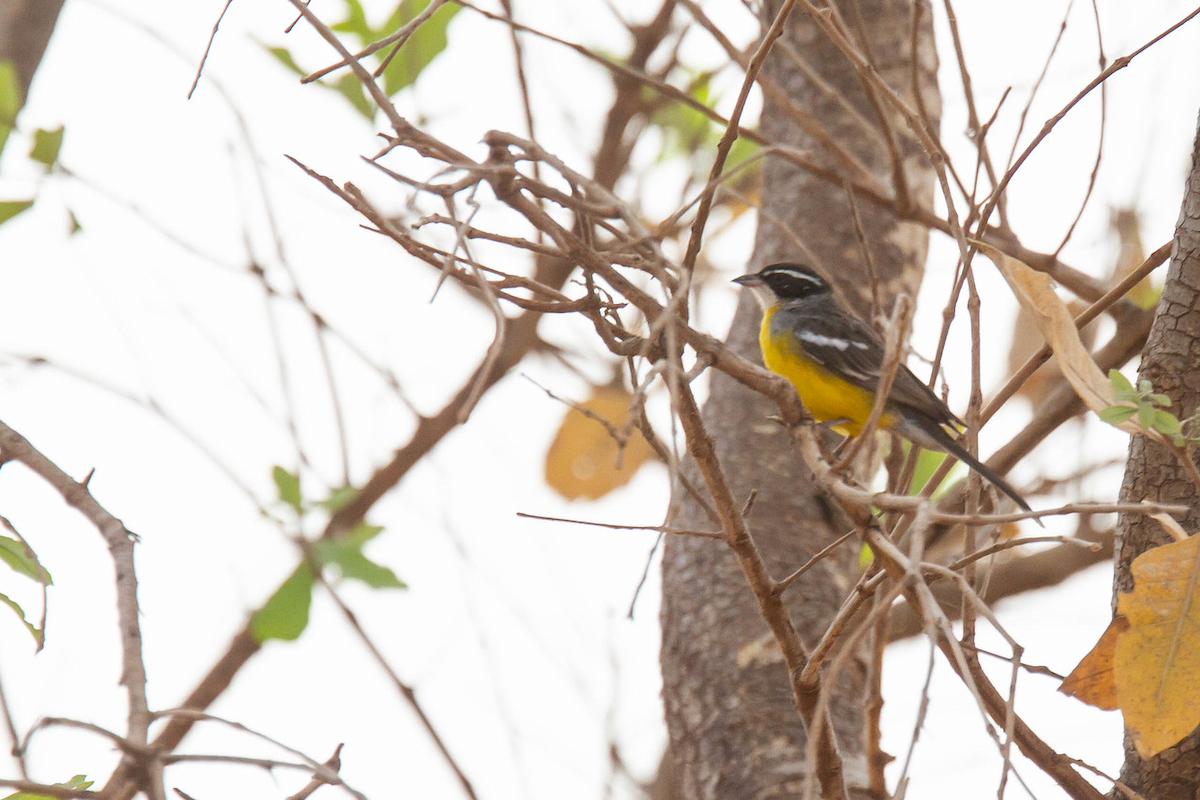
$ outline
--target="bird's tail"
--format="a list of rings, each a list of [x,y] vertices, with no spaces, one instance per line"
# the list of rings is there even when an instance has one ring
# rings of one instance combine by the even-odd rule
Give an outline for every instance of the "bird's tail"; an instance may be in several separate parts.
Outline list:
[[[991,483],[1009,497],[1022,509],[1026,511],[1032,511],[1029,505],[1019,493],[1001,476],[994,470],[984,464],[971,454],[950,435],[939,427],[931,436],[942,449],[954,456]],[[1040,520],[1034,519],[1041,525]]]

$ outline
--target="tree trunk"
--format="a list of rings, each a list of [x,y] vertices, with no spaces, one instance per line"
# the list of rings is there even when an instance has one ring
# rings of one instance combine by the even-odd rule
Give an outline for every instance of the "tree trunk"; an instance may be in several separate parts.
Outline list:
[[[664,552],[661,663],[674,778],[682,798],[800,797],[810,769],[805,756],[806,738],[794,704],[782,658],[730,551],[718,540],[669,536]],[[758,493],[748,523],[772,575],[781,579],[846,530],[847,524],[816,487],[798,455],[790,450],[787,433],[766,418],[776,412],[771,403],[721,374],[714,374],[703,416],[737,499]],[[763,199],[752,270],[778,260],[806,260],[825,272],[861,314],[868,316],[870,276],[845,188],[816,177],[773,155],[764,164]],[[812,114],[841,146],[852,153],[882,185],[892,184],[893,169],[877,114],[852,66],[802,10],[795,10],[763,69],[797,106]],[[882,78],[910,102],[914,73],[934,127],[941,109],[936,87],[936,57],[927,13],[922,25],[916,68],[911,53],[912,6],[907,2],[868,0],[841,6],[858,48],[871,59]],[[927,233],[861,201],[857,206],[885,311],[899,288],[915,294],[925,254]],[[814,644],[856,579],[854,544],[847,544],[787,590],[793,621],[807,645]],[[866,662],[853,658],[835,685],[830,707],[852,796],[867,797],[863,733]],[[838,163],[767,93],[761,127],[772,143],[800,150],[833,167]],[[891,133],[902,156],[911,197],[930,204],[934,176],[902,121],[890,120]],[[748,358],[757,359],[758,310],[743,296],[728,336],[729,344]],[[686,528],[711,528],[703,509],[684,495],[669,524]],[[777,13],[780,2],[766,2],[767,23]],[[806,73],[807,66],[828,85],[821,88]]]
[[[0,0],[0,61],[11,60],[16,68],[21,92],[21,105],[25,103],[35,71],[41,60],[62,7],[64,0]],[[5,120],[11,124],[14,120]]]
[[[1138,378],[1151,380],[1155,391],[1170,396],[1172,412],[1182,419],[1195,412],[1200,402],[1200,130],[1198,126],[1192,161],[1163,293],[1142,357]],[[1142,435],[1132,437],[1121,493],[1121,502],[1151,501],[1188,505],[1190,510],[1180,522],[1190,534],[1200,529],[1200,500],[1197,488],[1167,448],[1148,442]],[[1194,732],[1177,745],[1146,761],[1140,758],[1128,735],[1125,744],[1126,757],[1120,780],[1152,800],[1194,800],[1200,796],[1200,732]],[[1133,560],[1147,550],[1172,541],[1158,522],[1142,514],[1123,515],[1117,526],[1114,607],[1117,593],[1133,590],[1130,568]],[[1193,458],[1200,457],[1200,447],[1192,451]]]

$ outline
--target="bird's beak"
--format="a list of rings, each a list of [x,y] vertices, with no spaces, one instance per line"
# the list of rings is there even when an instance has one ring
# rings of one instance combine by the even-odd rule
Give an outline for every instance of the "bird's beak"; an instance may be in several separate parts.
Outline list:
[[[733,282],[749,288],[764,285],[765,281],[756,274],[746,274],[733,279],[732,282]]]

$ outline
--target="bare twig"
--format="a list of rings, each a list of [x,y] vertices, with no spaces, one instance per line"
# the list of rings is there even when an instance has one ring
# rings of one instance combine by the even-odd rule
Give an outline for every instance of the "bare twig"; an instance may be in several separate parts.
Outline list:
[[[782,593],[813,567],[828,556],[848,540],[857,535],[857,530],[850,530],[838,537],[815,554],[802,565],[776,584],[775,589],[776,593]]]
[[[121,683],[125,686],[129,706],[126,739],[138,747],[147,745],[150,716],[146,695],[146,673],[142,653],[142,642],[133,551],[136,536],[96,501],[85,485],[77,482],[39,451],[15,430],[0,421],[0,447],[6,456],[18,460],[53,487],[67,503],[85,516],[104,538],[114,565],[122,665]],[[150,775],[142,787],[152,799],[164,797],[161,782],[153,779],[154,759],[147,759],[137,771]]]
[[[213,26],[213,28],[197,69],[196,76],[186,98],[190,100],[197,87],[202,74],[203,69],[218,31],[220,25],[233,0],[226,0],[226,2]]]
[[[324,785],[330,785],[331,781],[323,775],[315,774],[308,784],[300,790],[287,798],[287,800],[306,800],[319,788]],[[323,767],[335,773],[339,772],[341,765],[340,753],[343,747],[343,743],[339,743],[330,758],[324,762]]]
[[[985,220],[1016,173],[1032,153],[1066,115],[1093,90],[1118,71],[1125,68],[1135,58],[1160,41],[1173,33],[1200,13],[1200,8],[1196,8],[1180,20],[1133,51],[1116,59],[1073,97],[1063,108],[1044,123],[1042,128],[1008,170],[994,190],[983,211],[982,218]]]
[[[477,796],[471,782],[449,750],[441,736],[417,699],[415,690],[399,678],[394,670],[359,623],[356,615],[343,601],[334,588],[318,573],[317,578],[324,587],[356,635],[387,676],[396,690],[415,715],[444,761],[454,774],[465,796],[474,800]]]

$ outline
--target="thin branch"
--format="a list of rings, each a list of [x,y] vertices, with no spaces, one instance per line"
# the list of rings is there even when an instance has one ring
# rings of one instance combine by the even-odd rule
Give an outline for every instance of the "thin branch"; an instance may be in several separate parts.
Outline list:
[[[1164,263],[1170,256],[1173,243],[1167,242],[1153,252],[1137,267],[1075,318],[1076,329],[1081,329],[1110,307],[1117,303],[1140,281]],[[1052,348],[1047,344],[1029,358],[1009,379],[990,401],[980,416],[980,425],[986,423],[1020,388],[1036,369],[1052,356]]]
[[[803,575],[831,554],[848,540],[857,535],[858,531],[853,529],[843,534],[815,554],[802,565],[783,579],[776,582],[775,589],[776,593],[782,593]]]
[[[28,774],[24,751],[19,747],[20,740],[3,685],[2,679],[0,679],[0,711],[3,715],[11,743],[10,752],[17,764],[18,770],[23,779],[28,779]]]
[[[920,609],[922,618],[939,620],[937,643],[951,667],[968,686],[991,718],[1011,731],[1011,739],[1017,743],[1022,752],[1053,778],[1066,793],[1075,800],[1102,800],[1102,796],[1092,785],[1073,770],[1071,760],[1051,748],[1018,716],[1013,713],[1010,705],[997,691],[973,655],[963,653],[951,634],[948,622],[936,604],[923,581],[917,580],[914,585],[907,584],[914,567],[890,541],[873,529],[866,528],[867,541],[875,555],[895,580],[904,582],[904,593],[909,602]]]
[[[221,23],[233,0],[227,0],[214,24],[204,52],[199,63],[195,77],[186,98],[190,100],[198,85],[204,67]]]
[[[875,797],[882,798],[887,797],[885,769],[891,759],[882,748],[882,738],[881,719],[884,702],[882,691],[884,652],[888,643],[887,633],[893,596],[890,592],[884,592],[882,587],[876,590],[874,604],[875,623],[872,631],[870,659],[868,663],[868,700],[865,706],[866,721],[864,739],[864,750],[867,760],[869,788]]]
[[[290,796],[286,800],[305,800],[323,785],[336,785],[335,781],[330,781],[326,776],[315,773],[309,783],[299,791]],[[344,744],[339,743],[334,752],[321,766],[336,774],[341,769],[341,760],[340,755]]]
[[[447,0],[434,0],[412,19],[398,30],[379,40],[372,43],[357,53],[350,60],[344,59],[329,66],[311,73],[301,78],[301,83],[309,83],[317,80],[349,64],[351,60],[356,62],[390,45],[395,44],[402,46],[420,26],[432,16]]]
[[[1124,68],[1136,57],[1174,32],[1195,17],[1200,14],[1200,6],[1170,27],[1130,53],[1116,59],[1072,98],[1063,108],[1044,123],[1042,128],[1008,170],[994,190],[983,211],[982,219],[986,220],[1011,180],[1032,153],[1066,115],[1094,89],[1099,86],[1115,73]]]
[[[384,672],[396,690],[418,719],[429,738],[434,744],[443,760],[455,775],[464,794],[472,800],[476,800],[477,795],[471,783],[419,702],[414,689],[402,681],[362,627],[353,611],[347,606],[333,587],[318,572],[317,577],[328,593],[351,628],[368,651],[375,662]]]
[[[1100,88],[1100,111],[1099,116],[1097,149],[1084,197],[1075,216],[1055,251],[1056,255],[1062,251],[1070,240],[1087,207],[1095,189],[1103,153],[1107,126],[1107,83],[1101,83]],[[1094,0],[1092,0],[1093,15],[1095,22],[1099,65],[1102,70],[1105,68],[1107,61],[1104,49],[1098,8]]]
[[[18,460],[55,489],[67,504],[79,511],[99,531],[107,546],[114,565],[119,637],[122,656],[121,684],[125,686],[129,706],[126,739],[136,746],[146,747],[150,715],[146,694],[146,673],[142,650],[142,641],[133,550],[137,537],[127,529],[123,523],[100,505],[91,494],[86,485],[76,481],[39,451],[17,431],[0,421],[0,445],[5,457]],[[162,798],[162,783],[149,779],[143,787],[153,800]],[[139,767],[152,772],[149,760]]]
[[[746,70],[742,85],[725,131],[718,145],[708,182],[710,186],[714,186],[722,171],[725,160],[734,142],[738,137],[739,121],[755,79],[761,69],[772,46],[782,35],[786,21],[795,5],[796,0],[784,0],[771,25],[764,35]],[[706,189],[702,195],[696,217],[693,223],[683,262],[684,271],[691,273],[699,253],[704,230],[712,205],[715,189]]]
[[[990,570],[987,598],[993,605],[1006,598],[1060,584],[1068,577],[1094,565],[1110,560],[1113,552],[1113,533],[1111,529],[1099,532],[1090,528],[1090,517],[1084,515],[1073,538],[1099,542],[1101,549],[1097,551],[1071,544],[1062,544],[1019,558],[993,565]],[[888,641],[896,641],[921,634],[924,629],[924,621],[913,607],[906,604],[893,609]],[[953,588],[947,584],[934,587],[936,597],[949,614],[956,618],[960,600]]]

